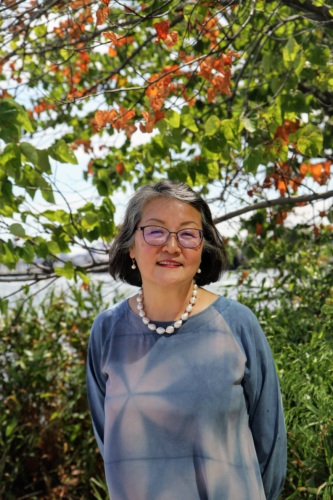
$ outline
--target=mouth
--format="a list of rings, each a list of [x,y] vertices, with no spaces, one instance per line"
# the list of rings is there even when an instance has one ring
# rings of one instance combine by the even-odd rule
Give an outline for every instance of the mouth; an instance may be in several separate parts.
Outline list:
[[[157,262],[157,265],[161,267],[166,267],[171,268],[169,267],[175,268],[180,267],[183,265],[178,262],[170,260],[164,260]]]

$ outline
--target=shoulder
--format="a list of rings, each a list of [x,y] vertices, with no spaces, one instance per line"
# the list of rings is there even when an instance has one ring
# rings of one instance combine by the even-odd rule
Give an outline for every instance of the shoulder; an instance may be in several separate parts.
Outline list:
[[[233,299],[227,298],[220,296],[214,303],[213,305],[217,312],[221,314],[228,323],[231,322],[234,326],[239,325],[249,324],[253,323],[258,324],[257,318],[251,309],[237,301]]]
[[[97,315],[93,323],[91,331],[90,340],[92,342],[98,341],[98,342],[103,344],[107,336],[109,336],[113,329],[117,324],[118,322],[122,320],[128,311],[128,307],[127,300],[123,300]]]
[[[252,310],[246,306],[235,300],[223,297],[220,297],[213,305],[217,313],[221,315],[239,344],[248,355],[250,351],[265,350],[268,348],[268,343],[265,335],[259,323],[258,319]]]

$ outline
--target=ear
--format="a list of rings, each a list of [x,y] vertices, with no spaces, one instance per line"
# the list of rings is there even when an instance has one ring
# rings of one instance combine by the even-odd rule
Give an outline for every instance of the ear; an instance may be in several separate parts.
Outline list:
[[[129,255],[131,259],[135,258],[135,248],[134,246],[130,248]]]

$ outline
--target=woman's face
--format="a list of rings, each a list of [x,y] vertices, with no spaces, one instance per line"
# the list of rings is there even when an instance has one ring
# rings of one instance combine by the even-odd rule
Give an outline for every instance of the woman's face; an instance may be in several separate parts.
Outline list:
[[[135,259],[142,278],[142,283],[144,287],[155,285],[163,286],[182,285],[190,283],[200,266],[203,245],[203,241],[197,248],[183,248],[178,242],[175,234],[171,234],[166,243],[159,246],[152,246],[145,242],[142,230],[135,231],[135,241],[133,246],[130,251],[130,257]],[[150,225],[154,225],[161,226],[171,231],[175,232],[185,228],[202,229],[201,217],[200,212],[189,204],[172,199],[162,197],[149,201],[145,206],[138,227]]]

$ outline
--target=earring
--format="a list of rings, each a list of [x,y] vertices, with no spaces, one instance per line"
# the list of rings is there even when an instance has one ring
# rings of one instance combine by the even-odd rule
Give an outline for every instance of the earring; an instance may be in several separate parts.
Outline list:
[[[202,272],[200,268],[197,270],[197,274],[200,274]]]
[[[137,268],[134,257],[132,260],[132,264],[131,269],[134,270]]]

